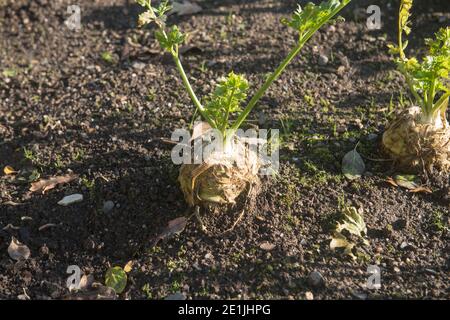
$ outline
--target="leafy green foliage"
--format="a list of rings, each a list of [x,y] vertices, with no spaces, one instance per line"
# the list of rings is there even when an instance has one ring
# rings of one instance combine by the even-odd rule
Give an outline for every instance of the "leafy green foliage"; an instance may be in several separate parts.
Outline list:
[[[400,5],[399,16],[399,29],[402,30],[407,36],[411,31],[410,23],[409,19],[411,15],[410,11],[411,11],[413,0],[403,0]]]
[[[120,294],[125,289],[127,282],[127,276],[125,272],[121,267],[117,266],[108,269],[105,276],[105,285],[115,290],[116,293]]]
[[[158,27],[155,35],[162,48],[171,53],[187,90],[198,111],[211,127],[218,129],[225,135],[225,131],[229,128],[229,118],[234,113],[238,113],[237,120],[230,126],[232,131],[238,129],[245,120],[249,113],[271,85],[280,75],[291,61],[296,57],[308,39],[324,24],[330,21],[351,0],[328,0],[319,5],[307,4],[304,10],[299,6],[298,10],[294,13],[291,20],[285,20],[284,23],[298,31],[300,35],[298,43],[272,74],[268,76],[263,85],[255,94],[244,109],[241,109],[241,103],[247,99],[248,82],[243,76],[232,73],[220,81],[216,89],[205,101],[204,107],[195,94],[188,79],[180,60],[178,48],[185,41],[186,37],[176,26],[166,28],[167,13],[171,8],[167,0],[161,2],[158,7],[153,7],[150,0],[135,0],[147,10],[139,16],[139,25],[143,26],[150,23],[155,23]]]
[[[409,88],[421,107],[426,119],[431,120],[439,115],[439,111],[444,112],[447,107],[450,94],[450,89],[445,80],[448,79],[450,68],[450,27],[442,28],[435,34],[435,38],[425,40],[429,50],[427,55],[423,57],[421,61],[414,57],[408,59],[404,51],[407,48],[408,42],[401,39],[404,32],[407,36],[411,31],[410,22],[410,12],[413,2],[412,0],[402,0],[400,5],[398,27],[398,45],[389,44],[390,53],[400,55],[395,60],[399,69],[406,78]]]
[[[186,36],[187,35],[182,34],[178,28],[177,26],[172,26],[169,31],[169,32],[166,33],[165,31],[158,30],[154,33],[159,43],[162,48],[169,52],[176,52],[179,45],[180,45],[185,42]]]
[[[248,82],[242,75],[238,75],[232,72],[225,78],[220,79],[218,84],[215,90],[207,100],[205,106],[206,112],[218,127],[224,130],[228,127],[228,121],[230,114],[241,111],[240,105],[247,97],[247,93],[249,86]]]
[[[301,39],[306,35],[314,31],[326,22],[330,21],[335,14],[337,10],[338,10],[350,2],[350,0],[343,0],[342,2],[338,0],[330,0],[323,2],[320,5],[316,5],[310,2],[303,8],[299,5],[297,10],[295,11],[290,20],[284,19],[281,21],[288,26],[298,31]]]

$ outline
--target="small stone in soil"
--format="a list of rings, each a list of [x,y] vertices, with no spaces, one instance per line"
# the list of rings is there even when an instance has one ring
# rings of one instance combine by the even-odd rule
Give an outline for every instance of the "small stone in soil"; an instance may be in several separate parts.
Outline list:
[[[103,208],[103,212],[105,213],[109,213],[112,209],[113,211],[114,206],[115,206],[114,202],[110,200],[109,200],[105,202],[104,201]]]
[[[306,300],[313,300],[314,298],[314,297],[312,292],[309,291],[305,293],[305,296]]]
[[[318,59],[318,64],[321,66],[325,66],[327,64],[329,60],[327,56],[322,54],[321,54]]]
[[[145,68],[146,64],[142,62],[138,61],[134,61],[132,64],[132,66],[134,69],[141,70]]]
[[[307,279],[308,284],[312,287],[317,288],[321,287],[325,285],[325,281],[323,277],[320,272],[314,271],[310,273]]]
[[[404,249],[410,245],[406,242],[402,242],[400,245],[400,248],[403,249]]]
[[[67,196],[63,198],[63,199],[58,202],[58,205],[67,206],[74,203],[81,202],[83,199],[83,195],[81,194],[74,194]]]
[[[260,246],[261,249],[266,251],[270,251],[274,249],[275,247],[275,245],[271,243],[267,242],[263,242]]]

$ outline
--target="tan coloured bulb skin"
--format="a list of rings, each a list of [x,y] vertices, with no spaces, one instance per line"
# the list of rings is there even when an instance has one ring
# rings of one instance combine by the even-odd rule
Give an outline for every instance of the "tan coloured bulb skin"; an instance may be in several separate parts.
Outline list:
[[[389,125],[382,136],[382,147],[391,158],[395,160],[398,167],[413,172],[417,172],[425,169],[430,172],[436,169],[444,173],[450,172],[450,127],[445,117],[445,114],[440,114],[436,119],[424,121],[420,107],[412,107],[400,113]]]

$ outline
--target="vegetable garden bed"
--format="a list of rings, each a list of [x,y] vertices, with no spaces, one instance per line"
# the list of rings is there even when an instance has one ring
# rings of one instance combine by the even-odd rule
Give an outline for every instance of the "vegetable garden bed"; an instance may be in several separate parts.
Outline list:
[[[155,27],[137,28],[137,18],[144,10],[130,1],[77,1],[81,9],[81,30],[71,31],[64,25],[70,1],[20,0],[0,6],[0,167],[5,169],[0,179],[0,299],[97,298],[98,291],[91,289],[70,294],[66,286],[68,266],[75,265],[101,285],[116,285],[121,299],[163,299],[179,292],[188,299],[210,298],[355,299],[378,298],[448,298],[450,184],[448,172],[418,172],[411,178],[405,170],[397,169],[380,148],[383,132],[397,110],[413,106],[414,100],[386,45],[397,41],[398,1],[352,1],[341,13],[346,22],[325,25],[308,41],[298,55],[259,100],[243,127],[280,128],[280,173],[274,177],[261,177],[261,189],[245,210],[245,214],[232,232],[219,236],[223,226],[232,226],[239,213],[222,214],[225,210],[216,208],[201,217],[211,232],[203,233],[197,219],[174,220],[192,215],[178,184],[179,166],[172,164],[170,136],[175,129],[189,127],[195,110],[169,53],[163,53],[154,37]],[[232,70],[248,79],[250,98],[297,43],[298,33],[279,22],[296,10],[297,1],[196,1],[203,8],[199,13],[168,17],[168,22],[189,34],[179,53],[190,82],[200,97],[210,95],[219,79]],[[450,22],[450,7],[442,1],[414,1],[407,57],[426,55],[425,40]],[[342,158],[355,149],[364,163],[363,174],[351,181],[342,171]],[[381,6],[382,29],[369,31],[366,26],[367,8],[371,3]],[[367,288],[368,266],[380,266],[382,286],[377,290]],[[111,273],[116,265],[128,276],[124,288],[111,283]],[[76,202],[65,206],[58,204],[64,197],[76,194]],[[29,255],[24,247],[11,246],[12,237],[28,248]],[[349,235],[350,224],[359,231]],[[27,254],[27,260],[11,258]]]

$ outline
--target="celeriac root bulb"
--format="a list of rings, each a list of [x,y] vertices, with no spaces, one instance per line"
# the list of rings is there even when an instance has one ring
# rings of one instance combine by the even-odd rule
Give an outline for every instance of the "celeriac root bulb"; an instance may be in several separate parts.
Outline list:
[[[202,205],[207,203],[224,204],[234,204],[239,195],[252,186],[258,186],[260,182],[259,178],[257,174],[261,165],[255,152],[250,149],[242,149],[244,153],[238,153],[236,148],[242,148],[246,145],[236,136],[233,143],[233,151],[228,153],[224,152],[217,152],[212,154],[200,164],[183,164],[180,170],[178,179],[181,185],[181,189],[188,204],[192,206],[197,205]]]
[[[422,121],[422,115],[420,107],[412,107],[400,113],[389,125],[385,131],[382,138],[382,145],[384,150],[395,160],[397,165],[401,168],[412,171],[417,171],[424,169],[430,172],[434,169],[438,169],[442,172],[448,172],[450,168],[450,127],[445,117],[445,113],[441,113],[434,121]]]

